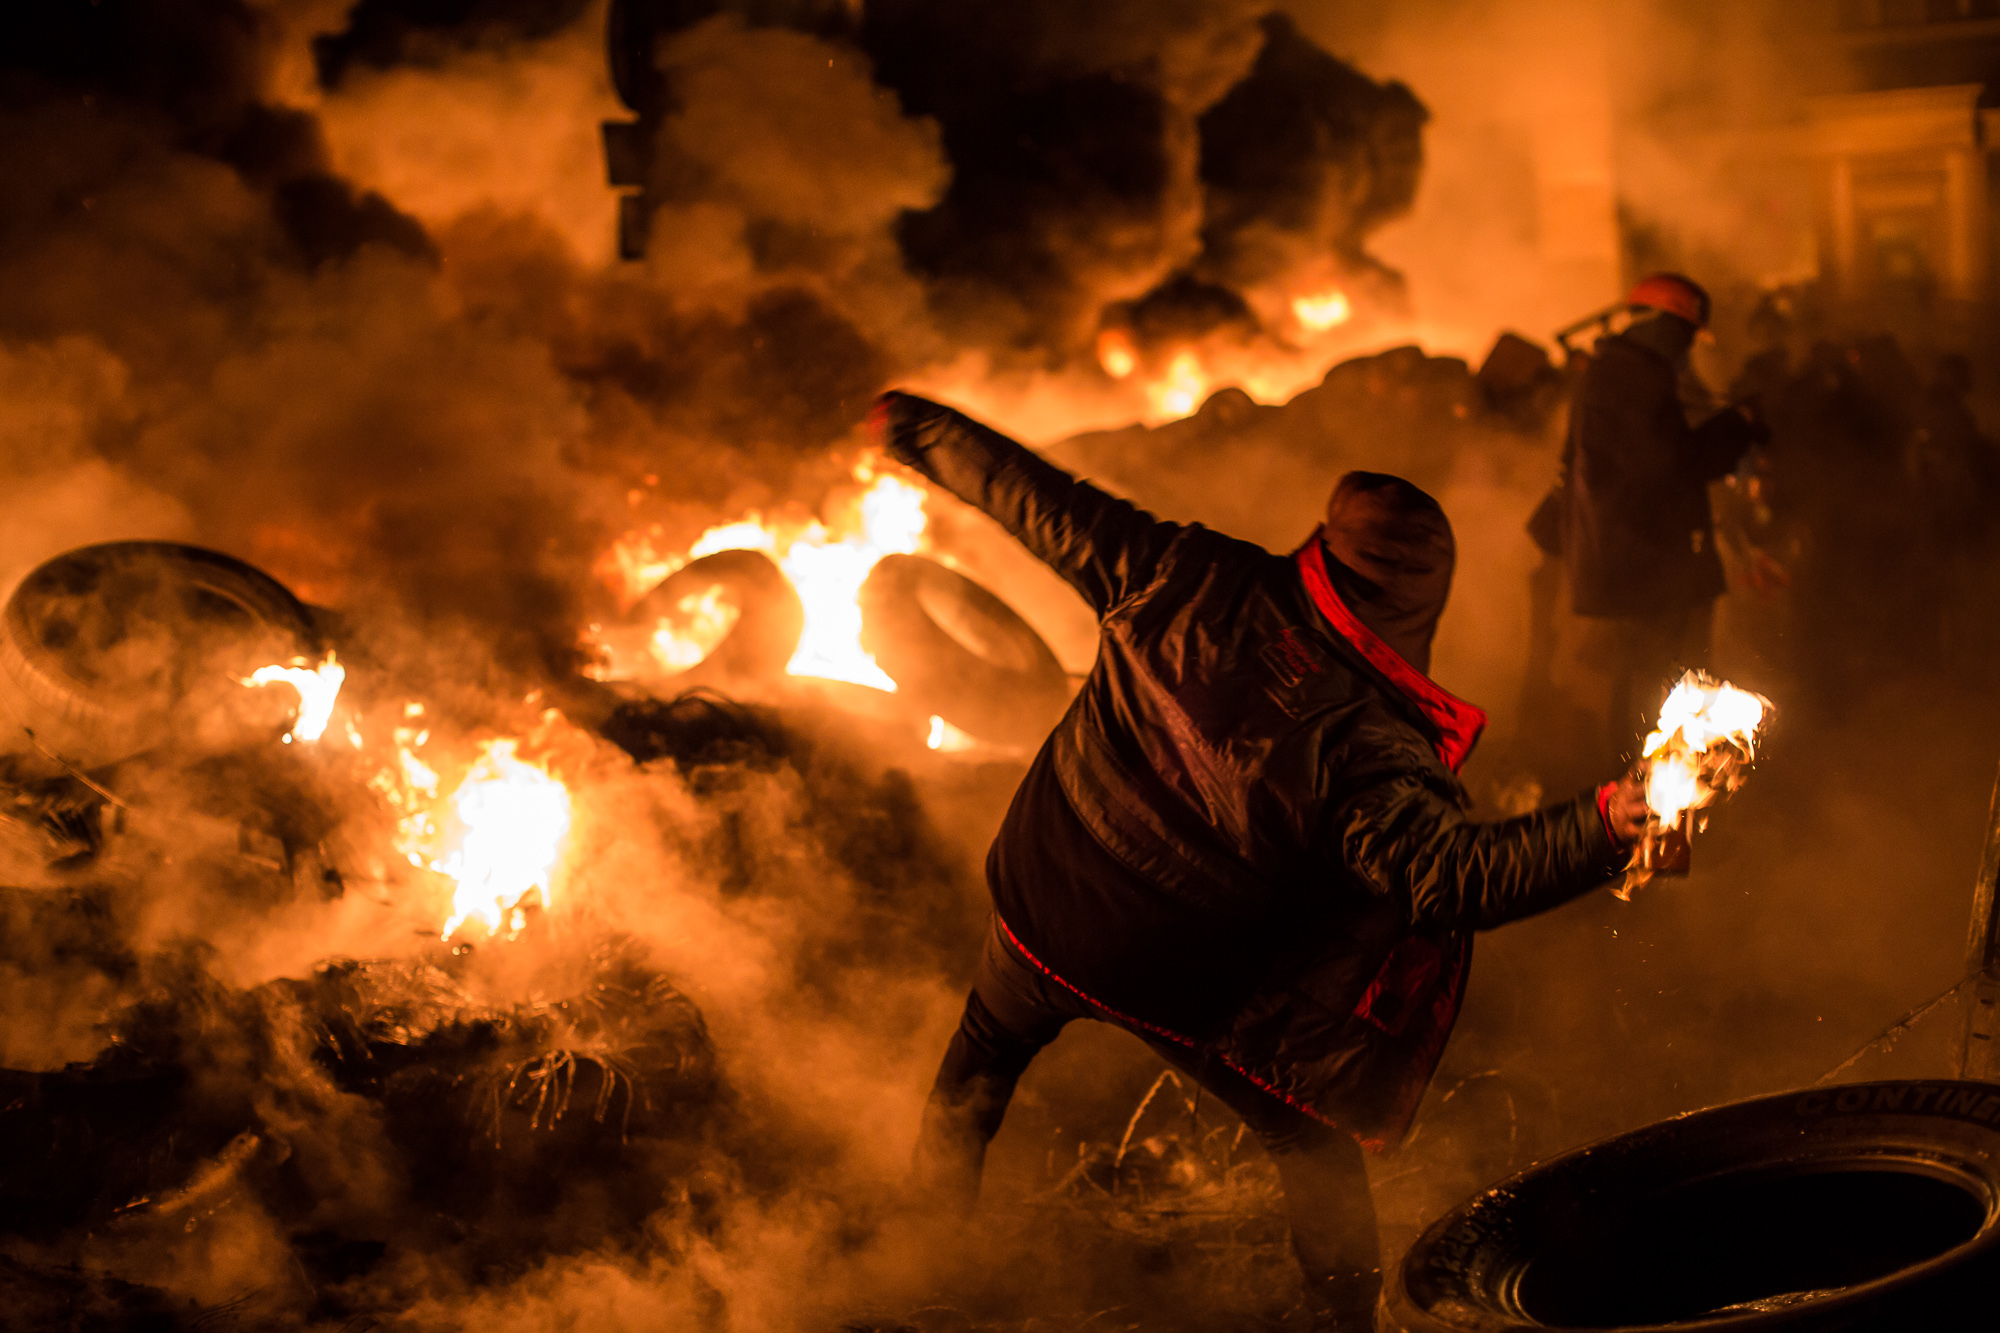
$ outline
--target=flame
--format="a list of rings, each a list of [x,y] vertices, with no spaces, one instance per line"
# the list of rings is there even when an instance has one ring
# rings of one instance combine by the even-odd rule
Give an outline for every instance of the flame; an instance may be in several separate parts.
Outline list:
[[[392,731],[397,753],[394,764],[379,771],[367,785],[381,796],[397,818],[396,850],[414,867],[427,868],[426,848],[436,843],[437,827],[431,810],[438,797],[439,778],[434,768],[415,752],[429,740],[429,730],[406,726]],[[405,706],[405,717],[422,716],[422,705],[412,703]],[[350,722],[350,739],[358,750],[363,747],[363,738]]]
[[[302,657],[289,666],[271,665],[259,668],[240,682],[247,687],[260,687],[276,682],[290,685],[297,691],[300,701],[295,723],[283,739],[287,744],[295,740],[307,743],[317,742],[328,725],[346,674],[345,668],[339,665],[333,652],[329,651],[325,660],[316,668],[307,667]]]
[[[660,551],[655,544],[661,532],[656,526],[650,529],[632,531],[617,539],[594,566],[594,573],[618,593],[621,608],[628,608],[686,563],[686,557]]]
[[[746,549],[775,553],[778,539],[774,530],[764,525],[755,510],[746,519],[708,529],[693,545],[687,555],[690,560],[712,555],[722,551]]]
[[[1096,350],[1100,365],[1107,375],[1116,380],[1122,380],[1130,376],[1137,367],[1138,361],[1136,350],[1128,334],[1122,330],[1108,328],[1099,334],[1096,345]]]
[[[551,774],[516,757],[516,740],[498,739],[483,743],[483,753],[450,798],[461,831],[445,855],[430,862],[430,868],[457,881],[451,916],[440,937],[448,940],[471,916],[483,920],[492,934],[501,934],[503,920],[509,923],[508,933],[517,933],[525,923],[521,905],[531,891],[538,894],[543,907],[552,905],[552,880],[572,821],[568,788]]]
[[[553,881],[571,823],[571,801],[567,786],[544,766],[520,758],[518,738],[498,738],[481,743],[479,756],[449,796],[450,817],[444,820],[439,769],[421,753],[433,736],[420,722],[425,707],[414,702],[404,705],[405,725],[394,729],[395,756],[368,783],[396,816],[395,850],[411,867],[445,876],[453,882],[452,906],[440,937],[449,940],[468,919],[481,919],[491,935],[512,937],[525,926],[524,900],[534,892],[545,909],[553,904]],[[556,710],[547,710],[531,739],[539,746],[564,719]],[[349,728],[359,747],[359,732]]]
[[[897,685],[860,646],[859,589],[878,561],[886,555],[914,553],[920,548],[927,525],[925,487],[876,471],[866,461],[855,468],[855,480],[866,484],[842,533],[817,519],[801,524],[773,524],[754,511],[744,519],[708,529],[692,546],[686,557],[644,565],[630,560],[628,553],[643,550],[642,534],[629,534],[621,543],[629,552],[600,562],[600,571],[622,581],[633,568],[677,570],[690,560],[728,550],[757,550],[772,554],[801,599],[806,617],[800,643],[786,670],[792,675],[845,681],[893,693]],[[653,654],[672,670],[697,662],[728,632],[719,606],[683,599],[678,608],[689,622],[676,627],[670,617],[662,620],[653,637]],[[622,585],[632,602],[647,589],[631,594],[631,582]]]
[[[661,617],[649,644],[650,653],[665,671],[677,673],[697,665],[725,639],[740,617],[741,608],[728,597],[727,590],[717,584],[698,594],[690,594],[677,601],[674,617]]]
[[[927,748],[943,753],[959,753],[977,748],[980,744],[977,739],[947,722],[941,715],[931,715],[928,721]]]
[[[1177,418],[1190,415],[1207,395],[1209,380],[1200,359],[1192,349],[1183,349],[1172,358],[1164,375],[1160,380],[1147,386],[1148,398],[1157,414]]]
[[[1352,314],[1351,303],[1345,293],[1336,287],[1321,292],[1295,297],[1291,304],[1293,316],[1302,329],[1314,333],[1323,332],[1346,322]]]
[[[1742,784],[1745,765],[1754,761],[1757,741],[1773,710],[1770,700],[1692,669],[1675,685],[1662,706],[1659,723],[1645,740],[1642,753],[1648,761],[1647,802],[1654,818],[1663,826],[1672,826],[1687,810],[1704,808]]]

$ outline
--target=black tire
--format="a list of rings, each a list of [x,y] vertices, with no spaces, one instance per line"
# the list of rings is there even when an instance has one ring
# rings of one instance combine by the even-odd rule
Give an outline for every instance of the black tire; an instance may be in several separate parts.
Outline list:
[[[730,550],[696,559],[666,578],[630,609],[623,620],[628,636],[637,636],[624,649],[647,666],[640,679],[670,679],[683,686],[731,679],[763,679],[783,674],[798,646],[804,627],[804,607],[789,580],[769,556],[755,550]],[[655,660],[647,645],[660,620],[674,618],[682,599],[701,596],[713,588],[722,589],[738,616],[726,635],[697,663],[681,671],[671,671]]]
[[[927,558],[892,554],[879,561],[861,588],[862,644],[916,709],[939,717],[983,741],[1005,745],[1037,745],[1062,714],[1070,698],[1069,681],[1047,643],[1008,605],[973,581]]]
[[[1989,1327],[2000,1308],[2000,1085],[1936,1081],[1859,1084],[1772,1096],[1677,1117],[1556,1158],[1492,1187],[1434,1224],[1410,1249],[1384,1292],[1378,1327],[1388,1333],[1489,1333],[1546,1328],[1715,1333],[1883,1333]]]
[[[320,641],[310,613],[291,592],[262,571],[216,551],[170,542],[125,541],[78,548],[39,565],[16,584],[0,614],[0,706],[41,745],[81,768],[98,767],[156,747],[174,736],[193,694],[218,691],[230,674],[318,652]],[[16,732],[7,745],[26,740]]]

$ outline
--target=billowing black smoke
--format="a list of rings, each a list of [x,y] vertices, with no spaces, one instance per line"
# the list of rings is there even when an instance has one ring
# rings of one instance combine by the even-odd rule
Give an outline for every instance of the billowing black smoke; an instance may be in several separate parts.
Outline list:
[[[612,62],[621,95],[640,120],[606,127],[613,182],[642,187],[624,216],[626,253],[642,253],[655,202],[691,187],[682,163],[660,152],[656,122],[677,107],[677,90],[651,59],[660,41],[720,12],[820,35],[858,48],[905,112],[939,124],[951,182],[933,206],[904,210],[895,227],[902,260],[924,283],[930,310],[953,343],[1057,368],[1086,351],[1105,323],[1128,325],[1149,341],[1198,338],[1230,323],[1261,333],[1254,297],[1303,276],[1362,278],[1378,301],[1395,303],[1400,281],[1363,249],[1368,233],[1411,206],[1421,163],[1422,106],[1402,84],[1379,85],[1314,45],[1281,13],[1253,20],[1250,5],[928,4],[924,3],[735,5],[622,0],[612,8]],[[1255,59],[1194,72],[1194,53],[1208,46]]]

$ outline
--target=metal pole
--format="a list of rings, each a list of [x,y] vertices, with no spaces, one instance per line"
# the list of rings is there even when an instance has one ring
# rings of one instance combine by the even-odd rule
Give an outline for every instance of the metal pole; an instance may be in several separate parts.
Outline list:
[[[2000,780],[1996,780],[1980,868],[1975,884],[1965,975],[1974,980],[1959,1063],[1959,1077],[1978,1080],[2000,1081]]]

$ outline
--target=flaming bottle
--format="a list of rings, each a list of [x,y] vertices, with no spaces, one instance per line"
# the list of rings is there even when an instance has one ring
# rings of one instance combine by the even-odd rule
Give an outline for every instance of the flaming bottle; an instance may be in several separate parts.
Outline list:
[[[1755,758],[1757,745],[1775,710],[1768,699],[1692,669],[1674,687],[1663,704],[1658,724],[1645,740],[1642,757],[1649,814],[1648,826],[1620,892],[1622,897],[1657,874],[1686,874],[1689,865],[1695,813],[1740,788]]]

